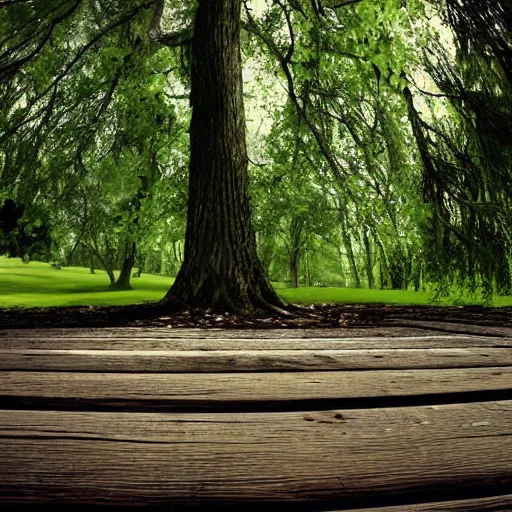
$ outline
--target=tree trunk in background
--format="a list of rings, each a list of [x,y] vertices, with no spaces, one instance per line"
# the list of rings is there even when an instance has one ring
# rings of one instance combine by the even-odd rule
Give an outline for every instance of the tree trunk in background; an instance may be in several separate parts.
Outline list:
[[[169,309],[197,308],[249,312],[283,305],[271,286],[257,256],[255,234],[252,227],[248,188],[247,158],[244,109],[242,91],[242,72],[240,46],[240,22],[241,0],[200,0],[196,13],[192,51],[191,92],[192,118],[190,128],[191,157],[190,166],[188,212],[184,262],[174,284],[161,303]]]
[[[65,267],[71,266],[73,262],[73,257],[75,253],[76,249],[77,249],[81,242],[81,238],[79,237],[76,241],[71,250],[67,256],[64,265]]]
[[[366,261],[366,268],[368,283],[368,287],[372,290],[375,286],[375,282],[373,272],[373,261],[370,240],[368,236],[367,229],[363,226],[363,242],[365,247]]]
[[[414,265],[414,269],[413,271],[412,278],[414,286],[414,291],[417,292],[420,290],[422,281],[422,263],[421,259],[417,258],[415,258]]]
[[[343,214],[341,214],[341,223],[342,237],[350,267],[352,275],[353,286],[360,289],[361,285],[359,274],[357,267],[357,264],[353,250],[350,234],[348,232]]]
[[[339,261],[340,267],[341,287],[346,287],[346,275],[345,271],[344,264],[343,252],[341,247],[338,247]]]
[[[110,288],[114,287],[115,281],[115,277],[111,260],[109,253],[111,253],[107,245],[106,255],[103,257],[98,248],[97,244],[93,242],[89,245],[83,242],[82,241],[82,245],[88,250],[91,257],[90,262],[90,273],[94,273],[94,264],[93,260],[95,256],[107,274],[109,278],[110,282]]]
[[[137,266],[137,270],[133,273],[132,277],[135,278],[140,278],[145,266],[146,261],[146,257],[139,254],[136,261]]]
[[[303,222],[301,218],[293,217],[290,227],[290,248],[289,261],[290,279],[291,287],[295,288],[299,288],[299,273],[301,254],[301,238],[303,226]]]
[[[306,249],[304,253],[305,269],[305,275],[306,285],[309,287],[313,286],[312,285],[311,270],[310,259],[310,255],[308,250]]]
[[[109,263],[108,264],[106,259],[101,256],[99,252],[94,252],[95,256],[97,257],[108,276],[110,281],[110,283],[109,287],[113,287],[115,284],[115,277],[114,272],[112,267]]]
[[[132,289],[130,282],[131,274],[133,268],[135,263],[136,245],[134,242],[127,241],[125,245],[125,249],[120,273],[115,283],[110,287],[118,290],[127,290]]]
[[[380,285],[380,289],[384,289],[390,285],[390,281],[389,274],[390,276],[388,260],[385,249],[378,235],[374,229],[373,236],[374,240],[379,249],[380,256],[379,259],[379,271]]]
[[[299,259],[296,254],[291,254],[289,265],[290,269],[290,286],[293,288],[298,288],[299,286]]]

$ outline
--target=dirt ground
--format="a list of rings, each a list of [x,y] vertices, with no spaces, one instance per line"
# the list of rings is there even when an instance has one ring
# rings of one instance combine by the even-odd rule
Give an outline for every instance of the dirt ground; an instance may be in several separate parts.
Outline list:
[[[387,336],[398,329],[402,334],[426,331],[494,336],[512,336],[512,308],[489,308],[478,306],[446,307],[428,306],[406,306],[373,304],[290,306],[290,315],[277,314],[244,316],[219,312],[190,311],[172,312],[164,311],[159,303],[118,307],[84,307],[13,309],[0,309],[0,329],[56,327],[112,327],[117,326],[181,328],[237,328],[256,329],[295,328],[342,329],[350,335],[361,329],[378,328],[380,335]]]

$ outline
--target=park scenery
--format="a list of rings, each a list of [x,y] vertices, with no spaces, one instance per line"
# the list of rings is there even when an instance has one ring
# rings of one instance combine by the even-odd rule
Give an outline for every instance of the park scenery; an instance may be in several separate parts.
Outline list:
[[[12,510],[123,510],[130,506],[158,511],[403,512],[512,510],[512,0],[0,0],[0,508]]]
[[[512,304],[511,256],[511,100],[508,7],[492,3],[481,12],[478,2],[417,0],[295,1],[261,0],[194,2],[170,0],[111,2],[29,0],[0,2],[0,307],[101,306],[157,302],[166,310],[217,310],[247,314],[284,312],[287,304],[367,303],[507,306]]]

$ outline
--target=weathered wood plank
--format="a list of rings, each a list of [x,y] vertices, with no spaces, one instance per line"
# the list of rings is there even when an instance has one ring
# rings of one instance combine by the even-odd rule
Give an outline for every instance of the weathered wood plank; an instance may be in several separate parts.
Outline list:
[[[213,338],[209,339],[164,337],[143,333],[124,338],[105,336],[99,333],[88,337],[62,336],[55,338],[39,332],[34,335],[29,333],[23,338],[16,336],[0,338],[0,350],[33,349],[40,350],[70,350],[74,349],[93,350],[169,350],[174,351],[193,350],[226,351],[241,350],[304,350],[373,349],[446,348],[468,348],[475,347],[498,348],[512,348],[512,338],[495,338],[436,335],[397,337],[339,338],[321,338],[249,339]]]
[[[353,510],[350,512],[427,512],[440,510],[444,511],[461,512],[495,511],[512,510],[512,494],[473,499],[427,503],[421,503],[410,505],[394,506],[374,508],[368,508]]]
[[[398,326],[391,328],[370,327],[362,328],[348,327],[333,329],[324,328],[316,329],[298,329],[294,328],[272,329],[219,329],[148,327],[83,328],[62,328],[10,329],[0,330],[0,339],[15,337],[21,338],[43,336],[47,338],[82,338],[99,337],[115,339],[120,338],[124,339],[149,337],[153,338],[204,339],[269,339],[273,340],[323,338],[351,338],[419,336],[430,335],[437,336],[451,334],[435,331],[425,332],[429,329],[415,328],[406,328]]]
[[[463,349],[332,350],[272,351],[176,351],[84,350],[0,350],[0,370],[90,371],[99,372],[139,372],[164,373],[279,371],[307,371],[344,370],[458,368],[481,367],[501,367],[512,366],[512,351],[508,349],[467,348]]]
[[[145,414],[0,411],[0,495],[3,503],[25,503],[46,501],[73,503],[151,504],[284,503],[316,502],[397,496],[434,495],[439,492],[473,493],[480,488],[494,487],[496,494],[506,494],[512,485],[512,401],[443,406],[293,413],[227,414]]]
[[[200,408],[230,410],[271,410],[291,408],[297,410],[298,406],[320,407],[330,401],[334,407],[354,407],[405,404],[416,404],[420,401],[456,401],[483,400],[485,396],[496,400],[498,392],[508,391],[508,397],[512,399],[512,368],[488,368],[484,369],[467,369],[329,372],[299,373],[179,374],[134,374],[58,372],[0,372],[0,407],[36,408],[84,410],[88,408],[99,410],[120,408],[126,410],[196,410]]]
[[[146,337],[211,339],[267,339],[310,338],[353,337],[358,335],[353,332],[362,332],[366,335],[372,336],[373,331],[381,332],[381,329],[368,329],[356,330],[343,328],[337,329],[218,329],[147,327],[122,327],[110,328],[53,328],[33,329],[9,329],[0,331],[0,339],[7,337],[21,337],[42,335],[53,338],[66,337],[85,337],[98,336],[114,338]],[[399,327],[400,332],[405,330]]]
[[[381,323],[381,327],[396,327],[413,329],[418,328],[433,332],[460,333],[485,336],[504,336],[508,337],[512,336],[512,327],[503,325],[496,326],[484,325],[479,325],[470,323],[466,320],[462,319],[458,321],[443,321],[402,318],[384,318]]]

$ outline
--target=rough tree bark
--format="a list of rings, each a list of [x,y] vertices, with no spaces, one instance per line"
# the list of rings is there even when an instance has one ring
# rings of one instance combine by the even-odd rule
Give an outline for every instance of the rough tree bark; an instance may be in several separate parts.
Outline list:
[[[245,120],[242,90],[242,72],[240,48],[240,22],[241,0],[199,0],[195,21],[192,52],[191,93],[192,118],[190,129],[191,151],[187,229],[186,233],[184,262],[174,284],[163,300],[163,306],[170,309],[185,308],[198,308],[249,312],[259,309],[282,307],[282,303],[270,284],[257,255],[255,234],[252,226],[248,188],[247,155],[245,133]]]

